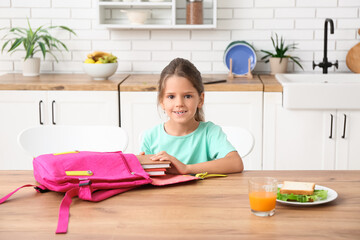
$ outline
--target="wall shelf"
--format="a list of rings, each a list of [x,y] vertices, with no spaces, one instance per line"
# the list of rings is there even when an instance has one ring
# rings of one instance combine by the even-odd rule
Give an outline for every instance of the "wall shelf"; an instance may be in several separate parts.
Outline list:
[[[100,0],[98,1],[99,23],[100,25],[111,29],[212,29],[216,28],[217,10],[217,0],[203,0],[203,16],[204,14],[203,24],[195,25],[186,24],[186,0],[175,0],[153,1],[147,0],[127,2],[129,1]],[[150,10],[151,12],[150,16],[144,24],[131,24],[127,17],[126,13],[121,10],[131,10]]]

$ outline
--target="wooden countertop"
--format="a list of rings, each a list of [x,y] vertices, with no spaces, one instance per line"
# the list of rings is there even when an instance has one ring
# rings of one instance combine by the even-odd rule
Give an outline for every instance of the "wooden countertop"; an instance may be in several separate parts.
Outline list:
[[[279,239],[283,238],[294,239],[358,239],[360,235],[360,190],[360,171],[337,171],[246,171],[240,174],[231,174],[223,178],[211,178],[194,182],[163,187],[145,186],[132,190],[97,203],[84,201],[74,198],[70,210],[70,218],[68,231],[67,235],[55,235],[59,206],[64,194],[51,192],[41,194],[36,192],[33,188],[22,189],[0,206],[0,239],[53,239],[57,238],[74,239],[228,239]],[[269,217],[256,217],[250,211],[248,196],[248,181],[250,177],[268,176],[277,178],[278,180],[311,181],[334,190],[338,193],[338,199],[325,204],[306,207],[277,204],[275,216]],[[31,171],[0,171],[0,197],[4,196],[21,185],[35,182]]]
[[[283,90],[282,86],[276,79],[274,75],[259,75],[260,78],[263,84],[264,88],[264,92],[282,92]]]
[[[263,85],[261,81],[256,74],[253,79],[241,78],[228,79],[226,74],[204,74],[202,79],[207,80],[211,79],[216,80],[228,80],[223,83],[219,83],[205,84],[205,91],[263,91]],[[157,85],[160,75],[152,74],[137,74],[131,75],[120,85],[120,91],[157,91]]]
[[[84,74],[41,74],[40,76],[32,77],[25,77],[21,74],[7,74],[0,77],[0,90],[57,90],[98,91],[118,91],[118,85],[128,77],[128,74],[116,74],[109,78],[109,80],[99,81],[92,80],[88,75]]]
[[[156,74],[134,74],[130,75],[126,74],[117,74],[104,81],[95,81],[85,74],[42,74],[36,77],[25,77],[20,74],[7,74],[0,77],[0,90],[58,90],[111,91],[117,91],[119,84],[121,91],[157,91],[157,85],[160,75]],[[203,77],[205,81],[210,79],[217,80],[226,80],[226,82],[207,84],[205,84],[205,91],[253,91],[276,92],[282,92],[282,85],[277,81],[273,75],[254,75],[254,79],[240,78],[228,79],[227,74],[204,74]]]

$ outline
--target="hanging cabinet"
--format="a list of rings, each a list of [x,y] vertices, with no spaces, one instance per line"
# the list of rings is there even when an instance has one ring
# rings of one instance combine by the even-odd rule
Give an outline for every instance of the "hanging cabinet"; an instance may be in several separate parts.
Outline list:
[[[108,28],[121,29],[212,29],[216,27],[217,0],[203,0],[203,24],[195,25],[186,24],[186,0],[135,0],[131,1],[127,0],[98,0],[99,24]],[[132,24],[128,19],[127,14],[123,10],[150,10],[150,15],[144,24]]]

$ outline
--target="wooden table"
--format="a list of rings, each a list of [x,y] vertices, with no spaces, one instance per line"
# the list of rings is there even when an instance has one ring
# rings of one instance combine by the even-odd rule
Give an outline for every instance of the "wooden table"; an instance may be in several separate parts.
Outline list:
[[[286,239],[360,239],[360,171],[247,171],[241,174],[232,174],[224,178],[214,178],[188,183],[164,187],[145,186],[116,196],[98,203],[88,202],[75,198],[71,206],[68,234],[62,235],[55,235],[58,213],[58,207],[64,194],[52,192],[41,194],[36,192],[32,189],[24,189],[14,195],[6,202],[0,206],[0,239],[153,239]],[[299,207],[277,204],[275,216],[265,218],[252,215],[250,211],[247,193],[247,184],[249,177],[270,176],[275,177],[279,180],[313,181],[317,184],[329,187],[338,192],[339,196],[335,201],[326,204],[308,207]],[[32,171],[0,171],[0,196],[3,196],[17,187],[26,183],[34,183]]]

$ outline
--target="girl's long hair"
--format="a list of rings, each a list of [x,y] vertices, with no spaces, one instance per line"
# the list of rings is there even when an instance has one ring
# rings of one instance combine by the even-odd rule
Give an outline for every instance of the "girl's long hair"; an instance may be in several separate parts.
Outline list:
[[[183,77],[189,80],[197,91],[200,96],[204,91],[204,87],[201,75],[197,68],[189,61],[185,59],[180,58],[176,58],[169,63],[163,70],[161,73],[159,82],[158,87],[158,105],[162,100],[164,95],[164,91],[166,80],[170,77],[175,75],[176,76]],[[204,113],[202,108],[197,108],[197,110],[194,117],[196,121],[205,121]]]

